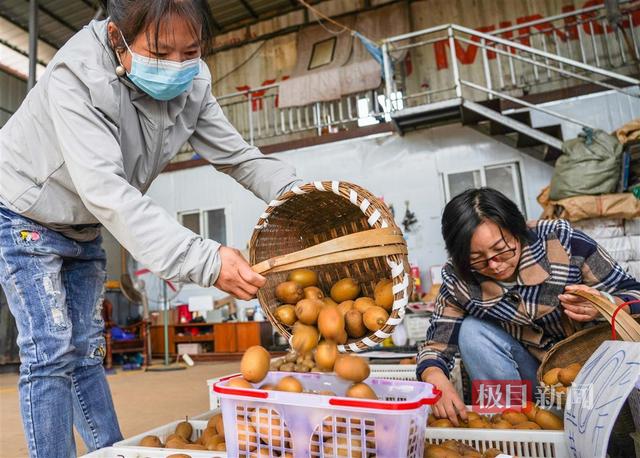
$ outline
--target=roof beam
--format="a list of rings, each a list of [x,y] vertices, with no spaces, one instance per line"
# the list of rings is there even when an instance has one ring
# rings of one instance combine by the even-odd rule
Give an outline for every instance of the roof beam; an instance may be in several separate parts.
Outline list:
[[[258,17],[257,13],[255,11],[247,1],[248,0],[240,0],[240,2],[249,13],[254,19],[257,19]]]
[[[29,33],[28,26],[24,24],[19,22],[16,18],[9,16],[1,10],[0,13],[0,17],[1,17],[27,33]],[[54,43],[39,32],[38,38],[43,42],[56,49],[60,48],[59,44]]]
[[[38,10],[49,16],[57,22],[61,24],[75,33],[79,31],[79,29],[47,8],[48,7],[42,6],[39,2],[38,6]],[[30,0],[24,0],[28,2]]]
[[[222,31],[223,29],[223,28],[220,24],[215,18],[212,13],[211,16],[211,20],[213,25],[218,31]]]
[[[20,48],[5,40],[1,38],[0,39],[0,44],[24,56],[24,57],[29,58],[29,53]],[[37,59],[37,63],[41,65],[46,67],[47,63],[39,59]]]

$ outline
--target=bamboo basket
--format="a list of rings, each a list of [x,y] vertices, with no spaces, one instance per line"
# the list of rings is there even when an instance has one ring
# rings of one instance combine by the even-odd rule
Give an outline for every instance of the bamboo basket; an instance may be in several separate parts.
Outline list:
[[[373,296],[374,287],[379,280],[390,277],[393,281],[394,303],[388,320],[380,330],[358,339],[351,339],[345,344],[338,347],[340,352],[357,352],[370,349],[391,335],[395,327],[402,321],[412,289],[409,273],[406,243],[387,206],[380,200],[361,187],[347,182],[327,181],[318,181],[296,187],[272,201],[257,222],[250,243],[250,259],[254,270],[266,276],[266,284],[258,291],[258,298],[265,314],[274,327],[288,340],[291,336],[290,329],[278,321],[272,313],[280,304],[275,295],[276,285],[287,280],[288,272],[298,268],[309,268],[318,274],[319,287],[327,294],[335,282],[346,277],[351,277],[361,285],[361,296]]]

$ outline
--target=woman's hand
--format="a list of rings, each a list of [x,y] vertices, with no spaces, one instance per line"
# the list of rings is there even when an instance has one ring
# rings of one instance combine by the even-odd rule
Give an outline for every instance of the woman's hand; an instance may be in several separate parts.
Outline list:
[[[254,298],[259,288],[265,284],[266,280],[263,276],[253,271],[248,263],[237,249],[221,246],[219,252],[221,263],[221,269],[217,280],[213,286],[228,293],[239,299],[248,300]]]
[[[600,295],[599,291],[586,285],[569,285],[565,287],[565,293],[558,296],[561,303],[567,316],[575,321],[582,322],[587,322],[592,321],[599,317],[600,313],[588,300],[570,293],[576,290],[588,292],[595,295]]]
[[[458,394],[454,386],[449,379],[439,367],[429,367],[422,372],[422,381],[430,383],[442,392],[441,398],[433,407],[433,412],[436,417],[441,418],[448,418],[455,426],[459,426],[458,415],[465,421],[467,420],[466,411],[466,407],[463,401]]]

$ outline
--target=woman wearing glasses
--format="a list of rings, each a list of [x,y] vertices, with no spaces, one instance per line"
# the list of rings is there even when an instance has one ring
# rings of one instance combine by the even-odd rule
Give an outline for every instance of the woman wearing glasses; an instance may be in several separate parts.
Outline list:
[[[589,302],[571,292],[582,290],[602,295],[618,304],[640,298],[640,283],[630,276],[593,240],[580,231],[573,229],[566,220],[541,220],[528,225],[515,203],[496,190],[485,188],[468,190],[447,203],[442,218],[442,232],[450,259],[442,270],[443,283],[436,301],[436,309],[426,336],[426,342],[419,352],[417,374],[419,379],[436,385],[442,392],[442,397],[434,409],[434,414],[458,424],[457,413],[465,420],[465,406],[448,377],[453,366],[454,354],[459,350],[465,367],[472,380],[530,381],[533,389],[537,386],[536,372],[541,359],[549,348],[575,331],[578,326],[598,319],[599,313]],[[640,313],[639,307],[632,309],[633,313]]]

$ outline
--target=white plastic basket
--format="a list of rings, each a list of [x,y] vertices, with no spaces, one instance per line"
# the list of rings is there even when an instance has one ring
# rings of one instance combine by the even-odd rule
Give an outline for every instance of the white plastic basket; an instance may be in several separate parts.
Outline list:
[[[483,429],[469,428],[435,428],[427,427],[425,438],[428,443],[440,443],[446,440],[458,440],[483,452],[490,448],[500,449],[503,453],[521,458],[569,458],[569,452],[564,431],[516,430]]]
[[[407,332],[407,336],[409,340],[414,341],[424,341],[426,337],[426,333],[431,321],[430,315],[418,314],[407,314],[404,318],[404,322]]]
[[[228,380],[240,375],[228,377],[216,383],[213,388],[220,396],[224,422],[226,443],[229,456],[247,457],[260,452],[278,456],[286,452],[296,456],[323,458],[342,454],[368,456],[373,453],[379,458],[421,458],[423,454],[425,427],[431,404],[439,400],[439,392],[430,384],[411,381],[368,378],[366,382],[378,395],[379,400],[346,398],[341,396],[350,387],[350,382],[338,379],[335,375],[320,373],[302,373],[270,372],[262,383],[277,384],[282,377],[294,375],[308,392],[300,393],[226,387]],[[339,396],[323,396],[311,393],[330,389]],[[257,432],[252,425],[261,424]]]
[[[138,455],[124,455],[128,458],[131,456],[142,458],[146,458],[147,456],[155,458],[155,455],[148,454],[159,450],[166,453],[163,455],[157,455],[163,457],[177,453],[184,453],[189,455],[193,458],[201,458],[224,457],[228,456],[226,452],[207,451],[172,449],[167,448],[163,449],[159,449],[139,446],[140,441],[147,435],[153,435],[158,436],[163,443],[170,434],[174,433],[176,427],[182,420],[178,420],[132,437],[115,443],[113,447],[118,450],[138,453]],[[207,421],[201,420],[190,420],[189,422],[193,428],[193,432],[190,439],[192,442],[197,440],[202,434],[207,425]]]
[[[199,452],[191,450],[183,450],[177,451],[168,449],[154,448],[145,448],[141,451],[136,449],[123,448],[107,447],[83,456],[80,458],[166,458],[176,453],[184,453],[194,458],[206,456],[207,457],[227,457],[228,455],[224,452]]]

